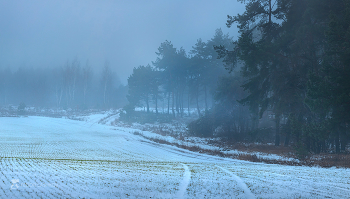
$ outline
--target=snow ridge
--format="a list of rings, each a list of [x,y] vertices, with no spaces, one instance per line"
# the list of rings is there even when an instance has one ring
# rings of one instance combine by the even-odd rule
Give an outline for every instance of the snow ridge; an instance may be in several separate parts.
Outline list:
[[[242,179],[233,173],[226,169],[216,165],[216,167],[217,167],[221,169],[225,172],[231,175],[233,178],[237,183],[243,190],[247,197],[247,198],[252,199],[256,198],[255,196],[243,181]]]
[[[181,163],[183,166],[185,170],[184,174],[183,179],[180,184],[179,186],[179,190],[177,198],[184,198],[185,196],[186,190],[190,181],[191,175],[191,173],[187,165]]]

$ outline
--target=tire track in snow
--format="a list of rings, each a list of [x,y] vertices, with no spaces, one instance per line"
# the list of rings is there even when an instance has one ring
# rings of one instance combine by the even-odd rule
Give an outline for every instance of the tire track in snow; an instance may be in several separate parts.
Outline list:
[[[237,183],[243,190],[247,197],[247,198],[251,199],[256,198],[255,196],[243,181],[242,179],[230,171],[226,169],[216,165],[216,167],[217,167],[221,169],[225,172],[231,175],[233,178]]]
[[[302,184],[297,185],[291,184],[285,185],[283,181],[281,184],[281,181],[265,179],[266,178],[259,177],[252,175],[244,175],[247,177],[251,177],[251,179],[258,180],[265,183],[271,183],[277,185],[285,189],[291,190],[295,190],[299,192],[300,193],[308,193],[311,195],[315,194],[324,198],[333,198],[332,195],[328,194],[327,191],[322,191],[314,189],[309,184],[305,184],[301,185]],[[289,182],[297,182],[299,181],[295,181],[289,180]],[[309,189],[305,187],[306,186],[310,187]],[[300,187],[304,187],[304,188],[298,188]],[[294,178],[295,180],[298,178]],[[344,198],[346,198],[345,196]],[[338,194],[339,196],[339,193]]]
[[[184,198],[186,191],[187,188],[190,181],[191,175],[191,173],[187,165],[181,163],[183,166],[185,170],[184,174],[183,179],[181,182],[179,186],[179,190],[177,198]]]

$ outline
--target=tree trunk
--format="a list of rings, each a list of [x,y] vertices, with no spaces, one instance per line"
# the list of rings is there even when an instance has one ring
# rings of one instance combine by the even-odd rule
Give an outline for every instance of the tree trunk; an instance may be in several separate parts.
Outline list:
[[[320,152],[326,152],[326,142],[324,139],[321,143],[321,148]]]
[[[340,152],[340,146],[339,137],[340,131],[339,126],[336,131],[335,140],[335,145],[336,153],[339,154]]]
[[[277,114],[275,116],[276,129],[274,130],[276,130],[275,139],[275,146],[279,146],[280,144],[280,116],[281,115]]]
[[[190,93],[188,91],[188,116],[190,116]]]
[[[259,125],[259,114],[257,110],[257,113],[253,113],[252,120],[252,131],[256,131],[254,130],[258,129]]]
[[[284,145],[285,147],[289,146],[289,142],[290,138],[289,132],[288,134],[286,134]]]
[[[292,120],[291,118],[295,119],[293,118],[295,118],[294,114],[290,114],[286,122],[286,118],[284,118],[285,124],[285,132],[286,134],[284,144],[285,147],[289,146],[290,138],[292,131],[291,127],[292,128],[291,120]]]
[[[204,95],[205,105],[205,111],[209,110],[208,109],[207,96],[207,88],[205,84],[204,88],[204,92],[205,96]]]
[[[174,105],[175,102],[175,99],[174,92],[172,92],[172,112],[174,119],[175,117],[175,111],[174,107],[175,103]]]
[[[176,111],[179,116],[180,110],[180,101],[179,103],[180,99],[179,101],[180,97],[180,94],[178,93],[180,93],[178,89],[177,88],[175,99],[176,99],[175,103],[176,101],[175,105]]]
[[[183,117],[184,107],[183,109],[184,104],[183,100],[184,102],[183,97],[183,92],[184,94],[183,89],[180,94],[180,107],[181,119]]]
[[[147,109],[147,113],[149,113],[149,102],[148,95],[146,95],[146,101]]]
[[[347,143],[346,131],[346,127],[344,124],[345,128],[342,128],[341,132],[340,133],[340,143],[341,147],[340,150],[341,152],[345,152],[345,148]]]
[[[272,0],[269,0],[269,23],[273,22],[272,21]]]
[[[168,94],[168,105],[167,114],[170,114],[170,91]]]
[[[104,88],[104,105],[106,109],[106,95],[107,83],[105,83]]]
[[[196,104],[199,118],[201,115],[199,107],[199,99],[198,101],[199,95],[198,97],[198,93],[197,91],[196,100]]]
[[[158,93],[156,93],[155,100],[155,107],[156,105],[155,109],[156,107],[156,113],[158,116]]]

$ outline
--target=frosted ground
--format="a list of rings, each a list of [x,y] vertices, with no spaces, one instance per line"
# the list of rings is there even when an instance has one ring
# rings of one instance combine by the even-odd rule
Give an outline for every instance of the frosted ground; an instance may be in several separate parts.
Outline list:
[[[111,126],[97,123],[105,116],[101,114],[96,114],[85,121],[81,121],[59,118],[37,117],[0,117],[0,198],[147,198],[316,198],[350,198],[350,169],[302,167],[256,163],[217,157],[184,150],[172,146],[155,143],[133,133],[135,129]]]

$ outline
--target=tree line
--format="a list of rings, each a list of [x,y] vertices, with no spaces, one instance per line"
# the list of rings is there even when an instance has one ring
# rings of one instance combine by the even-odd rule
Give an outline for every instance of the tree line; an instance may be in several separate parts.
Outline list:
[[[12,70],[9,68],[0,69],[0,95],[1,93],[0,103],[4,106],[10,104],[14,105],[25,104],[28,106],[32,106],[46,108],[52,108],[67,109],[67,108],[83,110],[93,108],[101,109],[123,107],[127,101],[125,97],[127,92],[127,87],[121,84],[115,72],[112,71],[111,67],[107,61],[99,70],[93,69],[89,63],[81,64],[79,60],[76,58],[71,61],[67,61],[63,66],[56,67],[38,68],[21,67],[16,70]]]
[[[190,133],[202,136],[221,136],[231,138],[237,141],[273,141],[276,145],[293,146],[301,153],[344,152],[350,139],[349,125],[350,117],[350,0],[238,0],[246,5],[245,13],[227,17],[227,26],[237,25],[239,29],[239,38],[235,41],[218,30],[213,38],[206,43],[199,39],[188,55],[181,49],[177,49],[168,41],[162,43],[157,52],[158,58],[152,65],[136,67],[128,80],[129,88],[128,98],[130,110],[144,102],[149,112],[149,103],[153,101],[157,113],[159,100],[167,101],[167,114],[181,116],[192,104],[197,108],[200,118],[189,124]],[[272,121],[273,127],[261,128],[267,117]],[[205,108],[206,112],[200,112],[200,104]]]
[[[227,66],[230,70],[236,67],[238,62],[242,62],[241,73],[246,80],[242,86],[249,94],[239,101],[243,104],[249,106],[251,113],[259,117],[269,109],[274,115],[275,125],[275,146],[280,145],[282,141],[286,147],[292,142],[298,149],[316,153],[325,152],[344,152],[350,136],[349,128],[350,110],[350,55],[350,1],[346,0],[333,1],[329,0],[247,0],[245,13],[234,16],[228,16],[227,27],[237,23],[240,30],[240,36],[234,43],[235,49],[231,51],[222,46],[216,48],[225,59]]]
[[[177,116],[182,117],[191,113],[191,108],[197,108],[197,114],[201,115],[213,105],[214,101],[212,95],[215,91],[218,78],[226,73],[221,60],[217,59],[218,55],[213,46],[224,44],[229,47],[234,42],[228,34],[224,35],[221,29],[217,29],[214,36],[206,42],[199,39],[188,54],[183,48],[176,49],[170,41],[162,42],[157,51],[157,59],[150,65],[135,67],[132,74],[128,79],[129,91],[127,97],[129,104],[125,110],[131,112],[137,107],[146,107],[146,111],[150,113],[150,103],[154,108],[157,115],[161,106],[162,112],[175,117]]]

